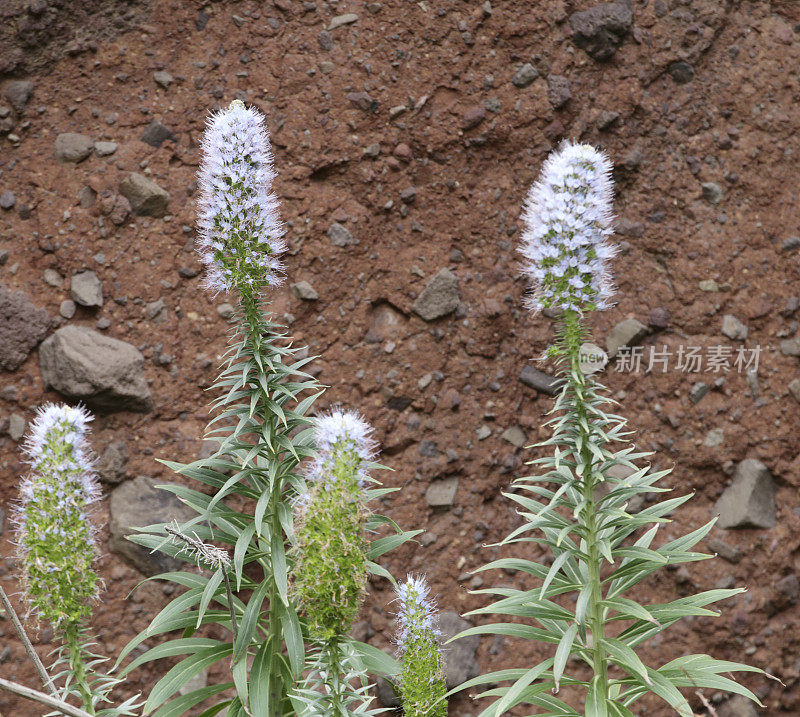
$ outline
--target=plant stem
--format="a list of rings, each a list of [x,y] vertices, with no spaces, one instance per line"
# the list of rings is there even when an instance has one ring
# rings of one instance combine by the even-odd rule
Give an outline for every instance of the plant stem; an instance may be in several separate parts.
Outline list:
[[[602,557],[598,545],[598,530],[595,499],[596,482],[593,467],[594,457],[588,445],[592,439],[591,421],[588,415],[586,400],[586,378],[580,365],[580,347],[585,337],[585,331],[580,317],[576,312],[568,311],[564,318],[563,347],[567,353],[570,369],[567,380],[575,398],[575,404],[578,415],[577,429],[581,447],[580,454],[582,493],[586,506],[578,517],[586,531],[587,561],[588,577],[591,589],[587,610],[587,616],[592,638],[592,657],[594,675],[598,678],[599,694],[608,702],[608,658],[601,641],[604,637],[604,611],[601,604],[603,599],[601,576]]]
[[[79,708],[74,707],[60,700],[38,691],[12,681],[0,677],[0,689],[39,703],[56,710],[69,717],[92,717],[91,714]]]
[[[281,599],[274,576],[269,573],[266,579],[271,581],[269,592],[269,622],[267,639],[271,650],[269,676],[268,674],[270,701],[275,717],[282,717],[293,712],[286,712],[284,703],[288,688],[283,682],[280,666],[283,638],[282,627],[278,612],[278,606]],[[265,323],[259,299],[248,287],[242,286],[239,291],[243,322],[246,328],[245,341],[252,355],[261,358],[265,349],[270,350],[272,345],[269,339],[265,340],[265,335],[269,330],[269,326]],[[278,506],[281,499],[282,485],[280,480],[276,480],[270,488],[270,498],[266,513],[270,520],[270,535],[283,536],[283,530],[280,522]],[[275,446],[274,426],[269,426],[271,444]],[[264,399],[270,398],[266,391],[261,387]],[[277,449],[271,460],[278,460]]]
[[[78,623],[69,623],[64,630],[64,639],[67,645],[69,656],[69,664],[71,676],[74,678],[83,703],[83,708],[91,715],[95,714],[93,703],[93,694],[87,679],[86,667],[83,658],[83,651],[80,641],[80,628]]]
[[[58,698],[58,693],[52,681],[38,655],[35,651],[25,631],[23,626],[3,588],[0,585],[0,600],[6,613],[10,619],[15,630],[29,657],[33,663],[36,670],[45,688],[50,692],[52,696]]]

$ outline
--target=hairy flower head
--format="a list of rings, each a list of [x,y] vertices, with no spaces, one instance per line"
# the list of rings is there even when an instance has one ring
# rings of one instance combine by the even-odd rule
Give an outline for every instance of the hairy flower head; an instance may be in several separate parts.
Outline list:
[[[337,407],[315,419],[314,432],[315,440],[319,455],[308,471],[309,478],[316,482],[329,479],[337,461],[345,463],[354,474],[360,487],[364,487],[368,464],[376,455],[377,445],[372,436],[374,430],[357,411],[345,410]]]
[[[611,175],[612,165],[607,156],[590,145],[566,143],[557,151],[552,153],[545,162],[540,177],[530,190],[524,204],[522,243],[519,250],[525,259],[523,270],[533,283],[533,292],[527,302],[534,312],[546,308],[579,311],[609,308],[614,288],[608,263],[617,251],[607,240],[613,232],[612,223],[613,185]]]
[[[283,238],[284,230],[279,217],[278,200],[271,189],[275,174],[269,138],[264,118],[256,109],[248,108],[238,99],[226,109],[210,116],[202,142],[203,155],[199,173],[199,227],[198,250],[207,270],[206,285],[215,292],[235,290],[259,292],[266,287],[280,284],[282,269],[280,255],[287,249]]]
[[[30,612],[54,625],[78,622],[89,613],[90,602],[97,597],[100,581],[92,566],[97,552],[95,535],[96,529],[90,517],[91,506],[100,496],[93,469],[92,454],[85,439],[92,416],[83,408],[48,403],[40,409],[30,428],[24,449],[32,470],[23,480],[20,487],[21,498],[14,512],[17,552],[25,595]]]
[[[437,640],[440,634],[436,626],[437,610],[425,577],[408,575],[406,582],[397,587],[397,600],[401,605],[397,616],[398,626],[396,637],[402,668],[398,680],[405,715],[412,717],[447,717],[447,704],[443,697],[447,691],[445,681],[443,659]]]
[[[315,434],[318,456],[306,473],[310,483],[308,491],[300,495],[295,503],[296,526],[294,547],[295,564],[292,576],[292,591],[307,619],[312,636],[323,641],[346,633],[357,614],[366,584],[368,559],[365,523],[369,513],[366,507],[365,486],[368,462],[375,456],[376,445],[371,437],[372,429],[358,413],[335,409],[315,420]]]

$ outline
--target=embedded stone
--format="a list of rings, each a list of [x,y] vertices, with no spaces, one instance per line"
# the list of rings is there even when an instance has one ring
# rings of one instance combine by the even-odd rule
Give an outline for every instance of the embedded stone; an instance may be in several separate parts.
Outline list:
[[[89,407],[99,411],[127,410],[145,412],[152,410],[153,402],[143,370],[144,362],[142,354],[132,345],[109,337],[83,326],[67,325],[54,333],[43,342],[39,351],[41,371],[43,382],[67,398],[84,401]]]
[[[719,514],[718,527],[727,529],[750,527],[768,529],[776,526],[775,485],[769,470],[761,461],[752,458],[743,460],[737,467],[731,485],[726,488],[715,505],[715,511]]]
[[[169,193],[141,174],[132,173],[122,180],[119,186],[120,193],[128,200],[135,214],[143,216],[162,217],[167,213],[170,199]]]
[[[455,311],[459,304],[458,277],[447,268],[443,268],[432,278],[414,302],[413,311],[426,321],[432,321],[445,316]]]

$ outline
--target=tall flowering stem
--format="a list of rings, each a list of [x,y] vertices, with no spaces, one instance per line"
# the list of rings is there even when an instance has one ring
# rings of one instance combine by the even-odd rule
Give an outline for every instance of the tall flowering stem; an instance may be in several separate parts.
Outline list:
[[[172,555],[196,551],[201,563],[214,571],[209,577],[176,580],[190,589],[176,598],[182,606],[179,618],[157,616],[147,631],[136,637],[121,654],[120,661],[148,636],[175,629],[176,621],[193,630],[212,622],[230,629],[230,639],[187,644],[188,667],[183,673],[188,680],[199,660],[231,658],[236,698],[219,703],[267,717],[294,714],[289,695],[305,664],[304,628],[288,595],[288,537],[292,532],[292,499],[305,486],[297,466],[313,453],[308,412],[321,389],[315,379],[301,369],[310,359],[298,359],[290,339],[269,313],[268,291],[282,283],[283,230],[272,185],[276,175],[265,120],[259,111],[236,101],[210,117],[202,142],[203,154],[199,174],[199,221],[198,252],[206,266],[205,285],[214,294],[226,292],[238,301],[236,323],[220,376],[212,388],[222,393],[213,406],[216,413],[205,434],[220,445],[213,456],[188,464],[164,461],[174,470],[214,489],[213,495],[176,485],[164,486],[197,512],[197,517],[178,526],[155,525],[133,540]],[[168,673],[151,693],[144,710],[156,710],[176,694],[181,685]],[[231,684],[223,682],[211,689],[197,690],[168,702],[172,709],[188,709],[209,696],[209,691],[223,692]],[[219,544],[232,562],[206,560],[208,548]],[[127,665],[127,670],[164,654],[152,650]],[[242,590],[252,591],[244,602],[239,596]]]
[[[310,637],[320,650],[312,665],[312,677],[297,695],[316,715],[345,715],[349,705],[365,703],[363,689],[353,692],[349,684],[346,655],[342,644],[356,617],[365,592],[369,568],[366,522],[369,516],[366,487],[371,480],[368,469],[376,454],[376,445],[372,437],[373,430],[358,413],[337,408],[315,420],[314,435],[318,454],[307,470],[308,490],[299,496],[295,508],[294,568],[292,572],[290,590],[307,622]]]
[[[613,292],[608,261],[615,252],[608,243],[611,215],[610,162],[601,152],[587,145],[566,144],[545,162],[541,177],[531,190],[524,211],[525,228],[521,250],[533,290],[528,303],[533,312],[547,308],[559,311],[562,319],[551,355],[557,359],[562,386],[548,423],[553,437],[537,445],[552,454],[529,462],[542,472],[515,480],[513,493],[503,494],[520,506],[523,523],[499,545],[535,542],[545,546],[552,559],[545,564],[521,558],[505,558],[483,565],[478,571],[504,568],[522,571],[541,580],[541,585],[529,590],[496,587],[475,591],[499,596],[494,603],[470,613],[518,616],[535,624],[497,623],[470,628],[459,635],[490,634],[537,640],[553,645],[553,655],[537,665],[484,675],[461,685],[459,689],[492,682],[513,681],[510,686],[489,690],[477,696],[497,698],[483,714],[498,716],[523,703],[552,714],[579,716],[569,703],[556,696],[563,686],[583,700],[586,717],[634,717],[630,706],[650,692],[668,703],[681,717],[693,717],[692,708],[680,688],[726,689],[759,702],[753,693],[722,674],[734,671],[762,672],[755,668],[702,655],[684,655],[655,669],[642,663],[636,648],[688,615],[718,615],[706,606],[741,593],[741,589],[710,590],[665,604],[639,604],[624,593],[660,567],[708,559],[713,556],[692,550],[713,527],[715,520],[659,547],[652,547],[659,527],[691,494],[654,503],[634,511],[632,499],[669,491],[656,485],[668,472],[635,465],[650,454],[636,451],[624,418],[605,412],[611,403],[592,371],[585,371],[580,359],[580,346],[591,337],[584,320],[588,312],[610,306]],[[570,657],[587,665],[591,675],[570,673]],[[552,598],[572,593],[574,599],[555,602]]]
[[[92,417],[84,408],[49,404],[40,409],[29,431],[24,448],[31,468],[20,487],[21,499],[14,512],[17,551],[24,594],[30,616],[51,624],[64,640],[68,653],[69,670],[86,710],[93,712],[94,698],[86,665],[81,633],[83,621],[90,615],[91,603],[98,598],[100,582],[93,565],[97,556],[96,529],[89,514],[99,496],[90,449],[86,439]]]
[[[398,629],[396,637],[402,668],[398,681],[403,709],[405,717],[447,717],[446,687],[443,658],[438,643],[440,633],[436,625],[436,607],[425,578],[409,576],[406,581],[397,588],[397,599],[400,604],[398,615]]]

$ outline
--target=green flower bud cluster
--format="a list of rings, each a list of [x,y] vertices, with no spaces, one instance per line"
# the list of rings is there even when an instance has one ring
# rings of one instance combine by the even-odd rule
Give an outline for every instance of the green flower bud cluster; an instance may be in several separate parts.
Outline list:
[[[97,553],[95,537],[96,529],[89,516],[91,506],[99,497],[90,451],[85,438],[92,416],[83,408],[49,404],[40,409],[28,435],[25,450],[32,469],[20,485],[21,499],[14,513],[17,552],[24,591],[30,613],[56,627],[77,623],[89,615],[91,601],[97,598],[100,581],[92,566]]]
[[[329,641],[346,633],[356,618],[366,585],[368,564],[365,522],[369,515],[363,485],[367,460],[373,453],[373,443],[370,438],[371,428],[355,413],[336,410],[317,420],[315,432],[320,455],[309,471],[310,490],[299,498],[296,505],[295,543],[293,549],[295,564],[292,575],[292,592],[306,618],[311,636],[321,641]]]
[[[436,609],[433,599],[429,597],[429,588],[424,578],[408,576],[407,581],[398,587],[397,594],[401,606],[398,615],[398,632],[396,638],[400,654],[402,669],[398,680],[405,717],[447,717],[448,709],[444,697],[447,692],[443,660],[437,641],[439,633],[435,625]]]

